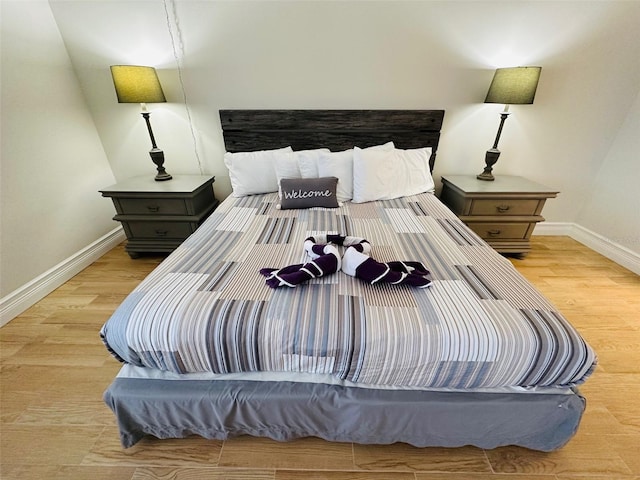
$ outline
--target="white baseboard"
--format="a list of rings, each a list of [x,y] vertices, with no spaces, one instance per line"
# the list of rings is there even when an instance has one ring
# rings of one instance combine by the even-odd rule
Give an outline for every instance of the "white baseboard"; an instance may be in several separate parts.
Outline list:
[[[568,236],[635,273],[640,275],[640,255],[621,245],[608,239],[605,237],[575,223],[551,222],[543,222],[536,225],[533,235],[549,235]]]
[[[4,325],[70,279],[125,239],[124,232],[120,226],[113,230],[78,252],[31,281],[9,294],[0,300],[0,326]]]
[[[573,223],[561,222],[546,222],[537,223],[534,230],[533,235],[558,236],[571,236],[571,232],[573,227]]]

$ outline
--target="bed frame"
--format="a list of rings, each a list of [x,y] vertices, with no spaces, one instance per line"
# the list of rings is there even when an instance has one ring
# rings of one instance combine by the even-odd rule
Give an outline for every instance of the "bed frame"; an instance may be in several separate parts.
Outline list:
[[[245,434],[283,440],[312,436],[332,441],[380,444],[403,442],[420,447],[432,446],[451,447],[470,445],[488,449],[506,445],[516,445],[543,451],[555,450],[563,445],[576,433],[586,403],[576,390],[560,389],[544,393],[408,391],[367,389],[314,383],[278,382],[264,381],[229,380],[217,381],[184,375],[185,381],[177,380],[175,374],[153,372],[152,379],[141,368],[126,366],[105,393],[105,400],[117,416],[123,447],[131,446],[147,434],[162,438],[178,438],[193,434],[219,439]],[[434,163],[445,111],[439,110],[221,110],[220,115],[226,149],[231,152],[259,150],[290,146],[297,150],[324,147],[342,151],[355,145],[363,147],[393,141],[398,148],[432,147],[431,169]],[[255,398],[263,399],[257,406]]]

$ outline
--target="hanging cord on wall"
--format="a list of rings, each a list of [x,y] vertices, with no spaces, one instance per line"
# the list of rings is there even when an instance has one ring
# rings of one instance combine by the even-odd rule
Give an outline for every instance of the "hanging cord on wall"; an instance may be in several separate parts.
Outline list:
[[[173,53],[175,59],[184,103],[187,115],[194,148],[195,157],[197,161],[200,174],[204,174],[202,163],[197,146],[197,141],[187,97],[182,75],[182,70],[180,64],[180,59],[178,53],[178,47],[183,54],[184,52],[181,31],[180,31],[175,4],[172,0],[163,0],[167,27],[171,41]],[[175,25],[176,35],[179,42],[179,46],[176,45],[176,41],[172,27],[171,16],[173,17],[173,22]],[[169,11],[168,3],[171,3],[171,15]]]

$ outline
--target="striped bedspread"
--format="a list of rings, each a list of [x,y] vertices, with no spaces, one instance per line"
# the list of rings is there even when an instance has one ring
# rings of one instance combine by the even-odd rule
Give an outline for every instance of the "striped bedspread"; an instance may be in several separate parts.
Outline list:
[[[119,359],[131,364],[180,373],[195,372],[229,373],[262,371],[320,373],[357,383],[414,387],[476,388],[514,386],[573,386],[586,380],[597,362],[593,351],[568,322],[515,268],[468,229],[432,194],[360,204],[346,203],[338,209],[276,210],[277,194],[226,199],[205,223],[135,289],[105,324],[100,333],[108,349]],[[302,250],[305,237],[326,232],[365,237],[372,245],[371,256],[379,261],[421,260],[432,273],[434,285],[425,289],[385,284],[372,286],[340,272],[291,288],[270,289],[258,272],[261,267],[281,267],[310,260]]]

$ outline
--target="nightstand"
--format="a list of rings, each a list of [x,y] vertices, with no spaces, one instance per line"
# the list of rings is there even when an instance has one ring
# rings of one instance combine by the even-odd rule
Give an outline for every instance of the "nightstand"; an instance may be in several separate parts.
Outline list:
[[[216,177],[212,176],[174,175],[172,180],[160,182],[154,180],[153,176],[148,176],[132,178],[100,190],[102,196],[111,198],[118,214],[112,218],[122,223],[128,240],[125,249],[132,258],[137,258],[141,253],[152,252],[168,253],[178,247],[215,209],[219,202],[215,197],[212,185]]]
[[[458,217],[497,251],[501,253],[518,254],[525,254],[531,250],[530,238],[536,224],[545,220],[541,215],[546,199],[555,197],[560,192],[522,177],[501,175],[496,177],[494,181],[482,181],[471,175],[449,175],[442,177],[443,187],[440,198]]]

